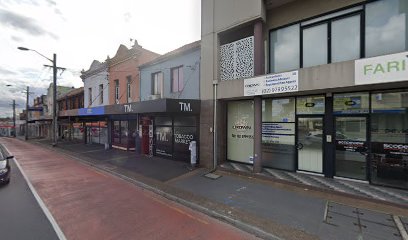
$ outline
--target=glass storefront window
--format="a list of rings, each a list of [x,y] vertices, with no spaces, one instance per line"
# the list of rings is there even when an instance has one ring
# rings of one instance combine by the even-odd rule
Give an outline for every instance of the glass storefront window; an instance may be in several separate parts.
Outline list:
[[[270,65],[270,72],[274,73],[277,72],[281,72],[295,69],[299,68],[300,46],[300,28],[299,24],[295,25],[273,31],[270,34],[270,58],[271,56]]]
[[[371,126],[371,144],[372,160],[371,169],[372,181],[376,183],[401,187],[408,188],[408,91],[400,92],[380,92],[372,93],[371,98],[372,103]]]
[[[376,1],[366,4],[366,10],[365,14],[366,18],[365,23],[365,42],[366,57],[370,57],[388,54],[395,53],[407,50],[406,40],[407,32],[407,15],[408,9],[406,0],[383,0],[379,1]]]
[[[117,144],[120,143],[120,121],[113,121],[113,127],[112,138],[112,142],[113,144]]]
[[[285,99],[267,99],[263,101],[262,114],[262,165],[264,166],[293,171],[295,164],[295,98],[287,98]]]
[[[120,135],[121,133],[120,138],[121,138],[120,142],[122,146],[127,146],[128,140],[129,129],[128,128],[128,121],[124,120],[126,121],[121,121],[120,130]]]
[[[334,94],[333,101],[333,113],[336,114],[356,114],[369,113],[369,95],[368,93],[364,93],[358,92],[360,93],[350,93],[338,94]]]
[[[262,104],[262,121],[265,122],[294,122],[295,120],[295,98],[286,98],[284,99],[268,99],[263,101]]]
[[[254,121],[254,101],[235,101],[228,103],[227,118],[228,119],[227,126],[227,159],[246,163],[252,163],[253,149]]]
[[[162,156],[171,157],[173,156],[172,142],[173,136],[172,127],[170,126],[156,126],[155,130],[156,134],[156,142],[155,153]]]
[[[324,114],[325,112],[325,97],[323,96],[311,96],[309,97],[298,97],[296,100],[296,108],[297,114]]]
[[[174,127],[174,157],[181,160],[188,161],[190,160],[190,156],[189,145],[191,141],[197,141],[196,131],[196,127]]]

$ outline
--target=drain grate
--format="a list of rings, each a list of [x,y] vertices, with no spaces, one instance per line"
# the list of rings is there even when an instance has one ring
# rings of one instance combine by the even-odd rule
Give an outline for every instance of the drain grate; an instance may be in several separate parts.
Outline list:
[[[212,173],[208,173],[204,175],[204,177],[214,180],[215,180],[221,177],[221,175],[219,175]]]

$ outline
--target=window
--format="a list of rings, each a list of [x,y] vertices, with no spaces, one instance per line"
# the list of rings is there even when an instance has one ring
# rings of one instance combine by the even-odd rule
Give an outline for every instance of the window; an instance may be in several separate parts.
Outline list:
[[[171,76],[172,92],[180,92],[182,91],[184,86],[183,71],[183,67],[181,66],[179,67],[178,67],[171,69]]]
[[[100,99],[99,103],[102,104],[103,104],[103,84],[100,84],[99,87],[99,101]]]
[[[270,54],[271,59],[270,64],[270,72],[280,72],[299,68],[299,63],[300,51],[299,47],[300,45],[299,41],[300,37],[300,28],[298,24],[292,26],[276,30],[270,33],[270,39],[271,43]]]
[[[408,46],[406,37],[407,35],[407,13],[408,9],[406,0],[385,0],[381,1],[375,1],[366,5],[366,44],[365,42],[366,56],[369,57],[394,53],[407,50],[407,46]]]
[[[351,60],[360,58],[361,40],[361,34],[360,23],[361,19],[360,15],[356,15],[345,18],[340,19],[332,22],[331,29],[332,33],[331,42],[331,62],[337,62]]]
[[[115,103],[118,104],[119,102],[119,80],[115,80]]]
[[[328,23],[319,25],[303,29],[303,39],[302,43],[303,47],[303,67],[307,67],[325,64],[328,62],[328,43],[327,39],[328,29]]]
[[[361,51],[361,31],[360,27],[361,19],[361,13],[357,12],[350,15],[343,16],[328,20],[318,25],[304,26],[302,30],[302,51],[303,55],[302,62],[302,67],[310,67],[330,63],[351,60],[360,58],[362,56]]]
[[[162,72],[152,73],[152,90],[151,94],[154,95],[161,95],[162,86],[163,74]]]
[[[131,76],[127,76],[127,101],[128,103],[131,102],[131,83],[132,81]]]
[[[369,111],[369,95],[368,93],[356,92],[358,93],[353,93],[335,94],[333,97],[333,113],[336,114],[355,114],[368,113]]]
[[[89,100],[88,98],[89,103],[88,101],[88,106],[91,106],[92,104],[92,98],[93,100],[92,95],[92,88],[88,88],[88,94]]]

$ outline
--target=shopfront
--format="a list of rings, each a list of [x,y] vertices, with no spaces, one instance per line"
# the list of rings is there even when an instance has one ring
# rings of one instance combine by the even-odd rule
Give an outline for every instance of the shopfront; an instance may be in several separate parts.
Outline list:
[[[111,123],[112,127],[111,132],[112,139],[111,143],[112,147],[118,149],[134,151],[135,149],[135,140],[137,132],[137,114],[133,114],[131,115],[111,116]]]
[[[198,141],[198,135],[200,104],[199,100],[158,99],[157,100],[137,102],[128,104],[107,106],[106,111],[110,116],[112,127],[112,139],[111,141],[112,147],[126,150],[134,150],[138,153],[150,156],[155,156],[184,161],[190,161],[190,153],[189,146],[191,141]]]
[[[365,181],[377,184],[404,188],[408,188],[408,90],[387,90],[383,91],[336,93],[331,96],[319,95],[290,97],[284,98],[265,98],[262,102],[262,166],[281,170],[308,172],[318,174]],[[249,164],[253,164],[253,122],[254,112],[252,99],[242,101],[232,101],[227,104],[227,160]],[[327,110],[333,114],[328,115]],[[330,105],[325,104],[332,101]]]

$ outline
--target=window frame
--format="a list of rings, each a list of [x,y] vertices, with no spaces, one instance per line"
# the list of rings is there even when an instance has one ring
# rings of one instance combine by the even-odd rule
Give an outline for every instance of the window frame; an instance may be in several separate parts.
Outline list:
[[[299,42],[300,46],[299,51],[300,51],[299,56],[299,69],[303,67],[303,48],[302,43],[303,39],[302,35],[302,27],[313,26],[311,25],[319,24],[323,22],[331,20],[332,21],[340,19],[344,17],[359,13],[361,14],[360,27],[360,52],[361,58],[365,58],[365,14],[366,4],[372,1],[368,1],[369,2],[364,2],[358,3],[331,11],[320,14],[307,18],[277,27],[269,29],[267,37],[268,45],[268,57],[267,72],[272,74],[271,69],[271,56],[270,52],[271,44],[270,38],[271,32],[298,24],[299,26]],[[355,8],[361,6],[362,8],[358,10],[346,13],[346,14],[323,20],[318,22],[314,22],[310,24],[302,26],[302,22],[303,23],[332,14],[342,11]],[[328,41],[332,41],[329,38]],[[328,47],[331,47],[331,43]],[[331,49],[327,49],[331,51]],[[378,1],[374,0],[373,1]]]
[[[160,72],[155,72],[151,74],[151,95],[161,95],[161,85],[160,80],[161,80],[159,76],[161,75],[163,79],[163,72],[159,71]],[[156,91],[157,89],[157,93]]]
[[[102,104],[103,104],[104,100],[103,102],[103,91],[104,89],[103,84],[100,84],[99,87],[99,96],[100,94],[99,99],[99,103]]]
[[[183,69],[184,71],[184,66],[182,65],[179,66],[171,68],[170,75],[171,73],[171,92],[174,93],[182,92],[184,88],[184,74]],[[174,88],[173,89],[174,84],[173,84],[175,80],[173,77],[174,77],[173,73],[176,69],[178,72],[177,87],[176,92]],[[180,90],[180,71],[181,71],[183,75],[182,83],[182,87]]]
[[[92,106],[93,101],[92,100],[92,96],[93,98],[92,93],[92,88],[88,88],[88,102],[89,100],[88,106]]]
[[[364,22],[365,14],[364,16],[365,6],[363,9],[354,11],[349,13],[320,21],[305,25],[300,24],[300,57],[299,62],[300,68],[303,68],[303,30],[325,24],[327,24],[327,63],[324,64],[332,64],[332,23],[335,21],[349,18],[350,17],[359,16],[360,18],[360,55],[358,59],[364,58],[365,54],[365,20]],[[327,15],[329,14],[324,14]]]
[[[130,75],[126,77],[127,81],[127,91],[126,89],[127,95],[127,102],[128,104],[131,97],[131,88],[132,76]]]
[[[117,78],[115,81],[114,79],[115,85],[115,96],[114,94],[115,98],[115,104],[118,104],[117,100],[118,102],[119,100],[119,81]]]

